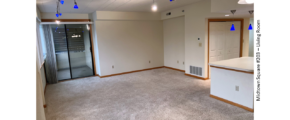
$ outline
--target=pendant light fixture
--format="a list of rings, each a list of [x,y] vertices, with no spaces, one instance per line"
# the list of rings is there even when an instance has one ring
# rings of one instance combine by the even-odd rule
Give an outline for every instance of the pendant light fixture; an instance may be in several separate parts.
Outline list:
[[[230,31],[235,31],[234,23],[233,23],[231,27]],[[234,18],[234,12],[235,14],[236,10],[231,10],[231,12],[233,15]],[[234,21],[234,19],[232,20]]]
[[[250,23],[248,30],[252,30],[253,29]],[[255,10],[250,10],[249,12],[252,16],[252,14],[254,11]]]
[[[60,3],[63,4],[64,4],[64,0],[60,0]]]
[[[238,3],[239,4],[254,4],[254,0],[239,0]]]
[[[59,6],[60,0],[58,0],[57,4],[56,17],[58,17],[62,15],[60,12],[60,7]]]
[[[76,0],[74,0],[74,9],[78,9],[78,8]]]
[[[156,3],[153,1],[155,0],[153,0],[152,11],[157,11],[158,8],[157,7]]]

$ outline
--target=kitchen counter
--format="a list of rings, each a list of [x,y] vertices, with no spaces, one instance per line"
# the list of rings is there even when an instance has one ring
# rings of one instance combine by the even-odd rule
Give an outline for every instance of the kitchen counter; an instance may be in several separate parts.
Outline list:
[[[231,69],[243,71],[248,72],[254,72],[254,58],[252,57],[240,57],[242,58],[237,58],[226,60],[219,61],[210,63],[208,64],[212,67],[213,66],[218,67]]]
[[[211,82],[210,93],[210,97],[220,100],[225,102],[242,108],[249,111],[253,112],[254,110],[254,58],[252,57],[240,57],[242,58],[237,58],[226,60],[219,61],[210,63],[210,76]]]

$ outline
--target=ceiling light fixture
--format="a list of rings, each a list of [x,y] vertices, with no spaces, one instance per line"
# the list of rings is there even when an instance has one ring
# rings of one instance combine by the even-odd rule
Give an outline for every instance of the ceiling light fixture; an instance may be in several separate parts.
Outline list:
[[[86,26],[88,31],[89,29],[90,31],[90,28],[88,24]]]
[[[62,15],[62,13],[60,13],[60,5],[59,7],[60,0],[57,0],[59,1],[55,4],[57,4],[56,17],[58,17]]]
[[[254,2],[254,0],[239,0],[238,3],[239,4],[253,4]]]
[[[228,16],[230,15],[226,15],[224,16]]]
[[[77,3],[76,0],[74,0],[74,5],[75,3],[74,8],[74,9],[78,9]]]
[[[254,0],[244,0],[249,4],[253,4],[254,2]]]
[[[64,4],[64,0],[61,0],[60,3],[63,4]]]
[[[233,23],[231,27],[230,31],[235,31],[234,23]],[[231,10],[231,12],[233,15],[234,18],[234,12],[235,14],[236,10]],[[234,21],[234,19],[232,20]]]
[[[157,7],[156,3],[153,1],[155,0],[153,0],[152,11],[157,11],[158,8]]]
[[[251,25],[251,23],[248,28],[248,30],[252,30],[253,29]],[[249,12],[252,16],[252,14],[254,11],[255,10],[250,10]]]

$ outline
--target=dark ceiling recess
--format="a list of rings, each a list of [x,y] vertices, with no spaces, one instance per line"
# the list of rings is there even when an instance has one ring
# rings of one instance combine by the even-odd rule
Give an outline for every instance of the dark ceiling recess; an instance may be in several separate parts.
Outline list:
[[[183,9],[182,12],[185,12]]]
[[[168,16],[171,15],[171,12],[169,12],[165,14]]]

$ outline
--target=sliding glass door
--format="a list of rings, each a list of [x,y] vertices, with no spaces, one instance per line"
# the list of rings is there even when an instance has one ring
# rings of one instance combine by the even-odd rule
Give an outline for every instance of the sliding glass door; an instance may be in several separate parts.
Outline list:
[[[92,51],[90,33],[89,26],[85,24],[67,24],[63,25],[59,24],[61,25],[51,25],[51,29],[52,29],[55,48],[55,52],[58,71],[57,76],[58,80],[61,80],[77,78],[83,77],[92,76],[94,75],[94,71],[93,66],[94,68],[92,57]]]
[[[89,27],[86,26],[88,25],[82,24],[70,24],[66,25],[66,30],[69,48],[69,56],[71,68],[72,78],[74,78],[90,76],[94,75],[93,68],[92,60],[91,45],[90,34]]]

